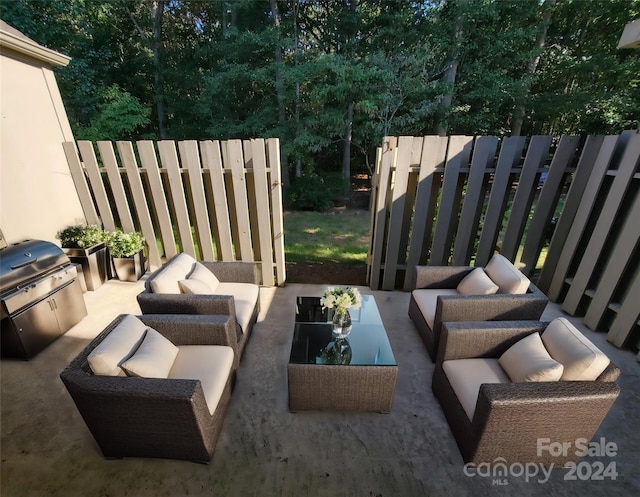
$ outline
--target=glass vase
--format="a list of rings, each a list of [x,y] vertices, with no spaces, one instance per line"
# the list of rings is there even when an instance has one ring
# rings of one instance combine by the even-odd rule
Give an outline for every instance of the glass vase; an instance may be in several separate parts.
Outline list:
[[[332,321],[332,325],[333,335],[337,338],[346,338],[351,331],[352,327],[351,317],[348,310],[347,311],[341,312],[335,311],[333,317]]]

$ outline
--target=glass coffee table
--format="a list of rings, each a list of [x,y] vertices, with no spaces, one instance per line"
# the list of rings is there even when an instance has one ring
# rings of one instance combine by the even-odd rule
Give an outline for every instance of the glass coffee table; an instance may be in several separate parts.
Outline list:
[[[351,309],[352,329],[347,338],[339,339],[333,335],[331,322],[333,309],[322,309],[319,297],[296,297],[296,317],[290,359],[288,365],[289,407],[290,411],[315,410],[358,411],[390,412],[397,379],[398,367],[373,296],[362,294],[362,306],[358,309]]]

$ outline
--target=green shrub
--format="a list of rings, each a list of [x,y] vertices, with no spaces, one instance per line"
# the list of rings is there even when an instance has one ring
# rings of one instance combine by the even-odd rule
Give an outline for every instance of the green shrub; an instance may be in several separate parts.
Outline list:
[[[107,246],[110,252],[110,255],[115,258],[121,258],[130,257],[143,250],[145,241],[141,233],[138,232],[126,233],[118,229],[116,232],[110,233],[107,242]]]
[[[78,248],[85,249],[106,241],[108,233],[98,226],[94,225],[83,225],[81,224],[68,227],[58,232],[56,238],[60,239],[62,247],[67,248]]]
[[[349,186],[348,180],[338,173],[331,173],[325,176],[321,176],[315,173],[308,173],[296,179],[293,183],[287,190],[285,196],[286,207],[293,210],[324,211],[334,206],[334,199],[348,190]]]

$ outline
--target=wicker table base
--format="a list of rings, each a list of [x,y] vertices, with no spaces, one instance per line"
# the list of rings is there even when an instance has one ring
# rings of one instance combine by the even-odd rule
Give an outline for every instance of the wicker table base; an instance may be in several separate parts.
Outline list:
[[[288,364],[289,406],[290,411],[318,410],[390,412],[396,383],[398,370],[397,366],[359,366]]]

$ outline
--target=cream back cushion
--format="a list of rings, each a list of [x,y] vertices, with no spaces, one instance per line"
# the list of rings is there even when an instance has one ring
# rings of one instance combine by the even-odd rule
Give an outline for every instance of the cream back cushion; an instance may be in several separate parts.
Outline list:
[[[487,275],[499,288],[498,293],[507,294],[525,294],[530,286],[530,280],[521,272],[506,258],[499,254],[495,254],[484,268]]]
[[[95,375],[117,376],[127,376],[121,367],[121,363],[130,357],[138,347],[144,336],[147,326],[135,316],[131,315],[127,315],[122,320],[103,340],[88,356],[88,362],[92,370]]]
[[[187,275],[191,272],[196,261],[193,257],[185,253],[181,253],[173,258],[161,272],[150,281],[150,288],[153,293],[164,294],[180,294],[181,290],[178,282],[183,279],[187,278]]]
[[[458,293],[466,295],[487,295],[494,294],[498,291],[498,287],[486,274],[483,268],[476,268],[464,277],[462,281],[458,284],[457,289]]]
[[[140,345],[133,355],[122,363],[121,367],[127,374],[127,376],[132,376],[150,378],[161,378],[166,379],[173,365],[179,349],[165,337],[152,328],[148,328],[144,338]]]
[[[533,333],[513,344],[500,358],[499,363],[513,382],[544,382],[557,381],[561,378],[563,371],[563,365],[553,359],[546,350],[539,333]]]
[[[542,340],[550,355],[564,366],[564,371],[561,379],[567,381],[594,381],[606,369],[610,362],[608,357],[590,341],[573,325],[565,318],[561,317],[555,319],[550,323],[542,334]]]
[[[204,282],[208,286],[213,293],[220,283],[218,278],[208,269],[204,265],[199,262],[194,262],[193,269],[188,276],[188,279],[197,279]]]

